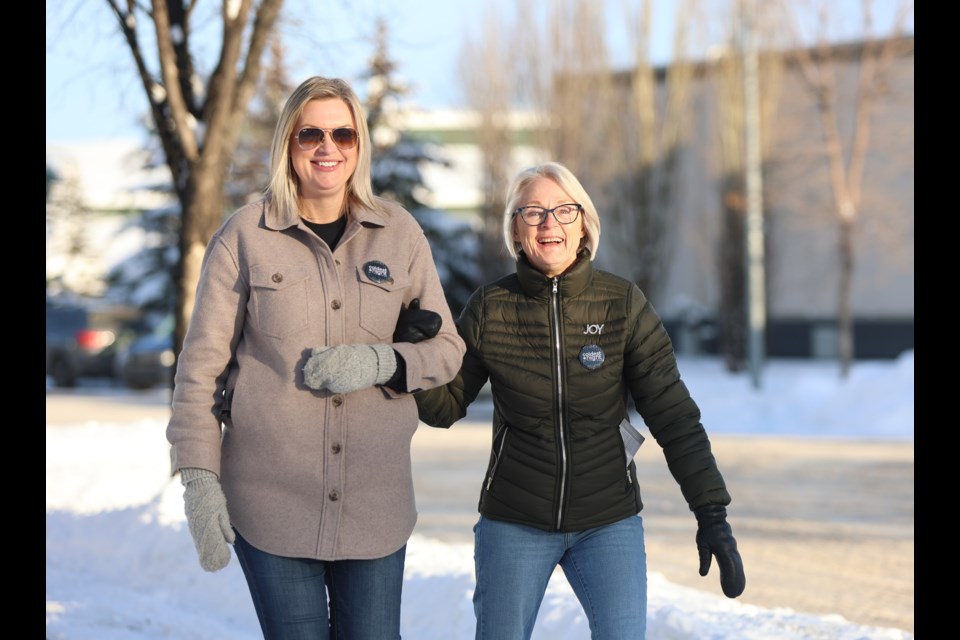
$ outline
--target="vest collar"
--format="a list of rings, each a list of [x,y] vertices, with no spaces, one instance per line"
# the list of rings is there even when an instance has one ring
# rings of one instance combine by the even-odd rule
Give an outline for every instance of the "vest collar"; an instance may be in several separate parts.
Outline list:
[[[593,270],[588,249],[582,249],[575,262],[563,273],[557,277],[560,295],[565,298],[579,295],[587,288],[592,280]],[[548,297],[552,290],[553,278],[547,276],[535,268],[529,261],[526,255],[522,251],[518,253],[517,266],[517,274],[520,287],[525,294],[532,297]]]

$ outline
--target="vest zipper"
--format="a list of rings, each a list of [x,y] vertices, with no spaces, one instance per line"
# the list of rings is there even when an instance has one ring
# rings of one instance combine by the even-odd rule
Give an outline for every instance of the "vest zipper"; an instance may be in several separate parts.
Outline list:
[[[503,433],[499,446],[494,452],[495,457],[489,473],[485,488],[488,492],[496,473],[497,468],[502,457],[502,452],[505,445],[505,441],[508,434],[506,430],[506,426],[501,426],[500,430],[494,437],[494,442],[501,431]]]
[[[555,529],[560,531],[564,512],[565,491],[567,480],[567,447],[565,437],[566,428],[564,407],[565,401],[563,372],[560,300],[558,289],[559,279],[555,276],[552,280],[551,307],[551,322],[553,326],[554,338],[554,353],[556,372],[556,410],[561,461],[560,466],[560,490],[556,514]]]

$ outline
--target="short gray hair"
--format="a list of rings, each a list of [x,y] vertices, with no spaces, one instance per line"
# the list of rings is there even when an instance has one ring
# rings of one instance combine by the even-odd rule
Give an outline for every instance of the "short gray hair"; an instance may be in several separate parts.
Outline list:
[[[520,204],[519,199],[523,190],[533,181],[544,178],[552,180],[571,196],[582,208],[585,235],[581,242],[581,247],[589,250],[591,260],[595,259],[600,241],[600,219],[593,202],[580,182],[568,168],[557,162],[547,162],[524,169],[513,180],[507,192],[507,199],[503,215],[502,233],[506,249],[513,259],[517,261],[520,245],[513,238],[514,213]]]

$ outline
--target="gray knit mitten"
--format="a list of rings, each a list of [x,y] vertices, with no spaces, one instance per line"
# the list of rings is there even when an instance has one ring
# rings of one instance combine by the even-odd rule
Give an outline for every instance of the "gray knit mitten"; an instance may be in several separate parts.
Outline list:
[[[397,366],[396,354],[391,346],[384,344],[350,344],[314,348],[310,357],[303,368],[305,384],[313,389],[327,389],[335,393],[347,393],[386,383],[393,376]]]
[[[235,534],[231,526],[226,506],[226,501],[217,475],[208,470],[199,468],[184,468],[180,470],[181,481],[185,488],[184,492],[185,512],[190,532],[193,538],[201,566],[205,571],[212,572],[222,569],[229,563],[230,557],[229,545],[235,542]]]

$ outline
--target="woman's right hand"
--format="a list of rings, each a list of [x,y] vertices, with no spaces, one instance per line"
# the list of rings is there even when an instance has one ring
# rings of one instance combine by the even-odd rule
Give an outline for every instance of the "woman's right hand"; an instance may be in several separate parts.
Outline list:
[[[185,488],[184,492],[185,512],[190,532],[194,540],[201,566],[205,571],[214,572],[226,567],[230,559],[230,552],[228,544],[234,544],[235,534],[231,525],[225,498],[219,480],[215,474],[209,470],[197,468],[184,468],[180,470],[182,483]]]

